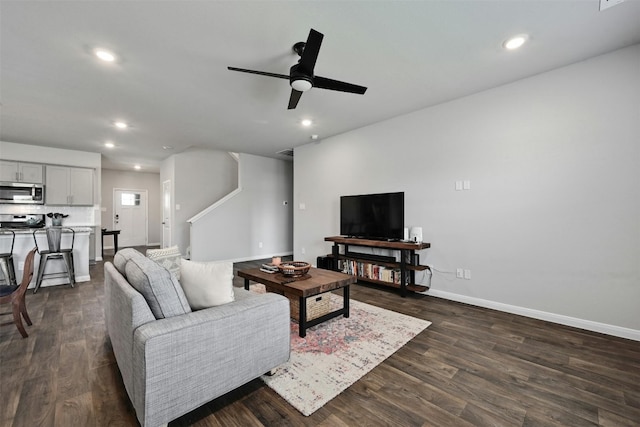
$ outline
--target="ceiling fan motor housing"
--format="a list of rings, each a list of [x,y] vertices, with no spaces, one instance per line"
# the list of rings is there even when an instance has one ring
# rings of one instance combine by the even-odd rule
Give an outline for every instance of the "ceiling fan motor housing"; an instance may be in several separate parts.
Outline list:
[[[291,67],[290,72],[290,85],[292,88],[301,92],[304,92],[310,89],[313,85],[313,76],[299,71],[299,64],[296,64]]]

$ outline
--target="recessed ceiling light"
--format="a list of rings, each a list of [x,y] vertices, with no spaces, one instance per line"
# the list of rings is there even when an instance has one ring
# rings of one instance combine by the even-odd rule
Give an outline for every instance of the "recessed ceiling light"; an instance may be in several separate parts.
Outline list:
[[[503,43],[503,47],[509,50],[513,50],[517,49],[523,45],[528,39],[528,37],[526,34],[522,34],[510,38]]]
[[[125,129],[129,127],[127,123],[123,121],[116,121],[112,124],[114,124],[114,126],[120,129]]]
[[[134,164],[134,169],[139,170],[141,169],[141,165],[137,164],[135,166]]]
[[[112,142],[107,142],[103,144],[105,145],[104,146],[108,148],[114,148],[115,146],[116,145]]]
[[[301,124],[306,127],[311,126],[312,122],[310,119],[305,119],[301,121]]]
[[[317,140],[319,137],[318,135],[314,134],[309,137],[313,140]]]
[[[107,50],[103,49],[94,49],[94,54],[100,59],[106,62],[114,62],[116,58],[114,54],[111,52]]]
[[[162,148],[165,150],[173,150],[174,148],[173,146],[165,145]]]

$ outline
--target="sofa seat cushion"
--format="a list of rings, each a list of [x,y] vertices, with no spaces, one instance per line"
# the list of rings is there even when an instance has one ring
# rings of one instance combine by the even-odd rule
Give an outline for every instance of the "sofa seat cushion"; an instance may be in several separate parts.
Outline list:
[[[180,268],[182,257],[178,245],[160,249],[147,249],[146,256],[164,267],[176,276],[177,279],[180,280]]]
[[[191,312],[188,302],[180,284],[175,277],[165,268],[140,254],[140,257],[131,257],[126,264],[125,269],[127,279],[132,286],[143,295],[156,319],[167,318]]]
[[[186,260],[181,260],[181,284],[190,306],[192,310],[197,310],[229,303],[234,301],[233,282],[233,264],[230,262],[198,262]]]

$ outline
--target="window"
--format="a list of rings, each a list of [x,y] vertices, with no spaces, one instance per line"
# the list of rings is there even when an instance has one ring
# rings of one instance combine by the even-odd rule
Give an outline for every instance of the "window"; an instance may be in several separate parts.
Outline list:
[[[138,193],[122,193],[121,198],[121,205],[124,206],[140,206],[140,194]]]

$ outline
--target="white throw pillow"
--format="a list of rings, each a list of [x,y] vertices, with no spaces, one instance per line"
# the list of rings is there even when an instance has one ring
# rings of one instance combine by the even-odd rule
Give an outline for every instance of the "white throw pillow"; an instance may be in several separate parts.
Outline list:
[[[198,262],[182,259],[180,266],[180,282],[192,310],[196,310],[224,304],[234,301],[233,282],[233,264],[230,262]]]

